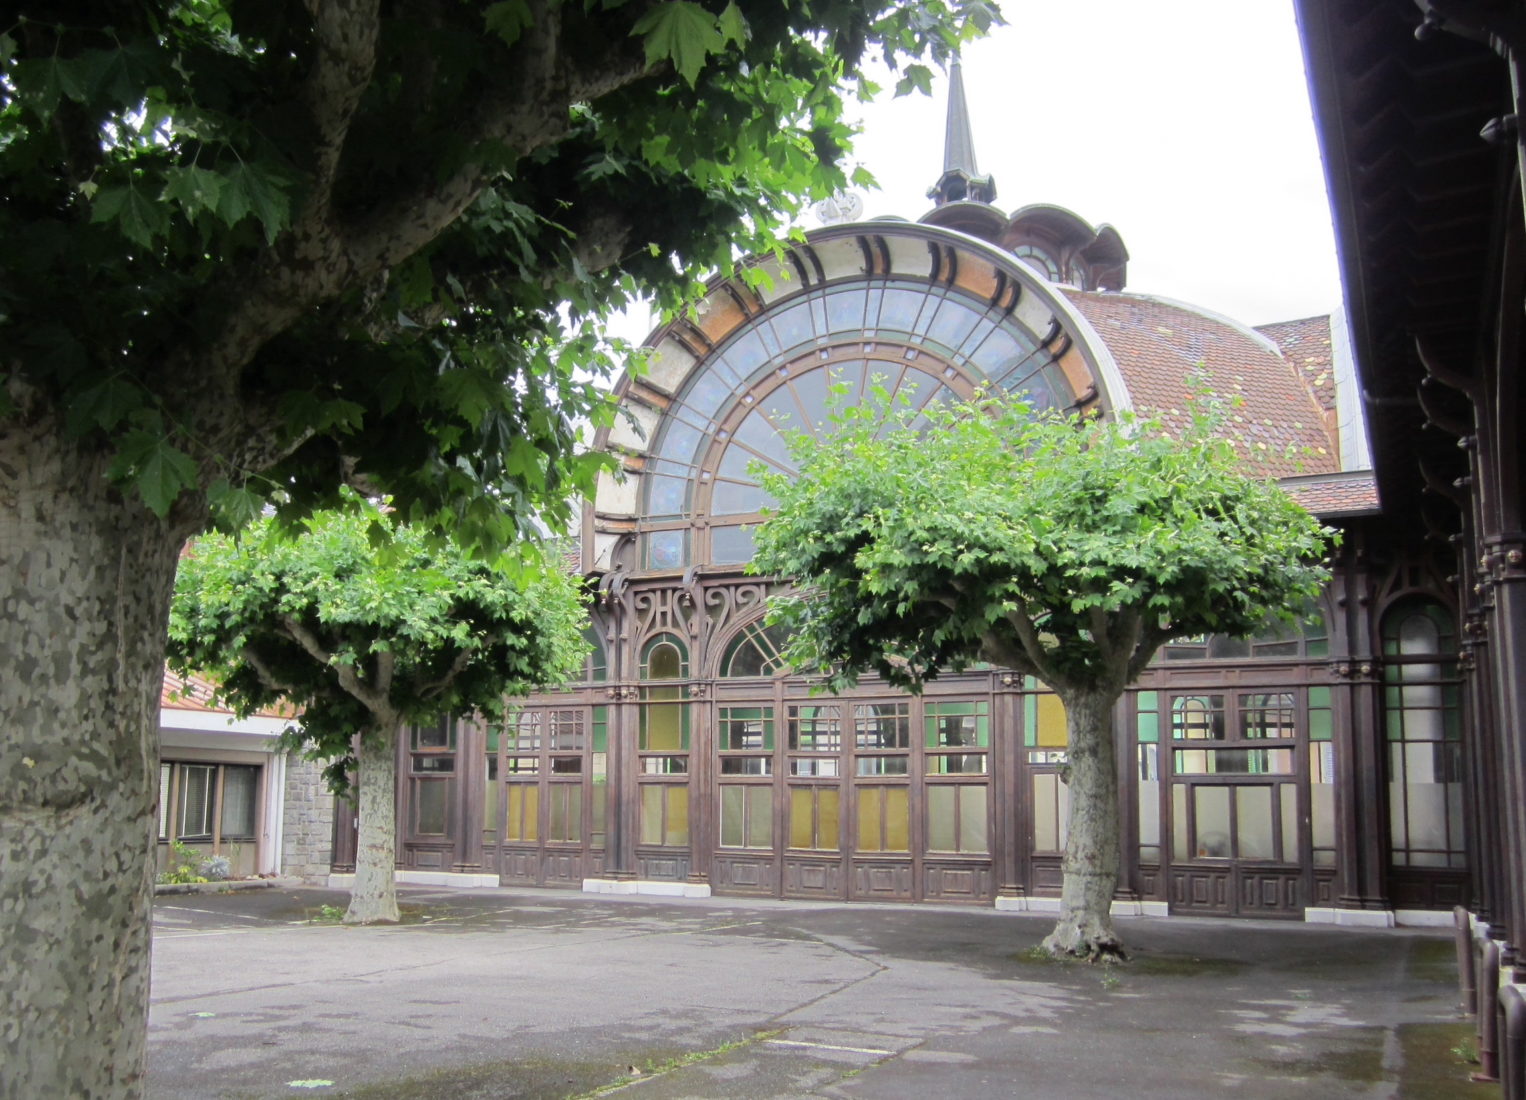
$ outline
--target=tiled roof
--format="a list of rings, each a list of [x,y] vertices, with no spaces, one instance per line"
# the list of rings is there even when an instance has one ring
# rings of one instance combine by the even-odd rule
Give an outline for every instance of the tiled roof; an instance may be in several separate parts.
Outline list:
[[[1255,329],[1276,343],[1285,357],[1294,367],[1299,378],[1308,388],[1323,409],[1333,411],[1336,406],[1336,399],[1329,315],[1306,318],[1259,326]]]
[[[1324,412],[1291,364],[1265,336],[1229,320],[1178,303],[1133,294],[1066,291],[1067,296],[1093,326],[1113,354],[1137,411],[1158,413],[1169,424],[1184,424],[1192,393],[1188,378],[1198,374],[1214,394],[1243,400],[1230,431],[1254,460],[1250,471],[1276,477],[1338,470],[1338,445]]]
[[[1309,512],[1321,518],[1376,514],[1380,511],[1375,476],[1369,471],[1287,478],[1281,481],[1281,487]]]
[[[179,675],[165,668],[161,690],[161,709],[197,711],[232,715],[232,711],[215,700],[216,690],[212,682],[202,677]],[[261,717],[291,718],[297,716],[298,710],[284,705],[279,707],[262,709],[255,713]]]

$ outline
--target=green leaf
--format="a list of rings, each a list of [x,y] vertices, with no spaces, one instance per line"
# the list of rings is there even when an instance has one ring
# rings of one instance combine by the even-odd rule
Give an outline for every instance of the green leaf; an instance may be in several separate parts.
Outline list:
[[[220,199],[227,182],[224,177],[213,171],[192,165],[170,167],[165,171],[166,182],[161,199],[177,202],[192,220],[202,211],[215,213],[218,209]]]
[[[134,430],[125,436],[111,467],[112,477],[129,482],[154,514],[163,518],[181,492],[194,486],[198,472],[195,462],[160,434],[143,430]]]
[[[289,221],[289,202],[283,178],[264,164],[240,161],[223,175],[225,183],[218,205],[218,212],[227,225],[235,225],[251,212],[264,228],[267,243],[271,243]]]
[[[744,45],[750,36],[750,29],[744,16],[735,2],[731,0],[721,14],[717,24],[724,44]]]
[[[115,221],[120,232],[130,240],[146,248],[152,247],[155,236],[162,236],[168,229],[168,217],[162,208],[134,185],[101,187],[92,203],[92,222],[99,223]]]
[[[533,22],[533,15],[527,0],[502,0],[487,7],[484,16],[486,28],[501,38],[506,45],[513,45]]]
[[[220,478],[208,489],[208,501],[220,525],[229,530],[240,530],[260,518],[265,501],[262,495],[251,490],[246,486],[232,487],[226,478]]]
[[[632,34],[644,36],[644,47],[648,65],[671,60],[675,69],[692,88],[707,56],[723,49],[726,41],[715,17],[691,0],[668,0],[643,15],[633,27]]]
[[[121,376],[114,375],[72,397],[68,405],[67,426],[70,434],[78,436],[96,428],[110,430],[127,419],[130,414],[142,407],[145,396],[140,388]]]

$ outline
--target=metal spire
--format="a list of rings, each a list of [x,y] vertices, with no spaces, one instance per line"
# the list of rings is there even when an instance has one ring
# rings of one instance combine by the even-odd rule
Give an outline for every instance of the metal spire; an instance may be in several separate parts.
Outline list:
[[[995,182],[990,176],[981,176],[977,167],[972,130],[965,94],[960,60],[956,57],[951,66],[945,138],[944,173],[927,195],[938,205],[956,201],[993,202],[996,194]]]

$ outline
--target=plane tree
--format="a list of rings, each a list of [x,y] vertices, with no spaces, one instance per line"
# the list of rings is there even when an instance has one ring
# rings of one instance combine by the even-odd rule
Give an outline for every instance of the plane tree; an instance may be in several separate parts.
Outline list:
[[[281,705],[300,709],[283,747],[326,762],[325,774],[336,794],[349,795],[359,809],[356,877],[344,923],[397,922],[394,880],[396,754],[404,726],[472,713],[499,721],[513,696],[573,677],[587,648],[581,636],[588,619],[578,587],[559,556],[535,543],[520,544],[516,554],[497,561],[477,560],[357,499],[348,510],[317,512],[293,536],[265,518],[236,537],[212,533],[195,541],[179,570],[170,620],[168,654],[171,669],[210,677],[221,699],[242,715]]]
[[[0,1094],[121,1096],[141,1093],[146,1022],[157,701],[175,563],[185,540],[215,517],[236,525],[273,500],[286,522],[333,502],[344,483],[391,496],[402,518],[450,528],[487,553],[533,531],[537,514],[558,527],[602,461],[578,451],[576,425],[610,415],[588,372],[611,361],[596,320],[640,286],[673,307],[704,273],[767,245],[800,204],[843,184],[843,98],[865,90],[863,64],[885,54],[907,84],[926,85],[927,67],[994,16],[987,0],[786,0],[424,1],[337,0],[19,0],[0,13],[0,646],[0,992]]]
[[[932,408],[922,415],[871,407],[840,409],[820,438],[800,434],[792,442],[798,473],[764,478],[777,507],[757,532],[754,571],[794,579],[795,589],[773,600],[770,616],[790,630],[787,661],[837,691],[870,671],[913,692],[941,673],[984,661],[1035,677],[1058,695],[1067,715],[1069,811],[1060,918],[1043,944],[1050,952],[1094,960],[1125,955],[1109,914],[1119,874],[1120,839],[1113,715],[1115,704],[1166,640],[1211,632],[1243,637],[1314,598],[1324,580],[1329,533],[1271,481],[1251,476],[1236,443],[1216,435],[1213,413],[1196,414],[1187,430],[1172,434],[1159,421],[1081,419],[1034,411],[1019,399],[1003,396]]]

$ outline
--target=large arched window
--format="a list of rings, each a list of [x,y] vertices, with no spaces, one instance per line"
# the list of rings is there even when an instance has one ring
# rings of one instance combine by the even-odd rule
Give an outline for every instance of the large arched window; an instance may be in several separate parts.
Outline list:
[[[1071,345],[1053,332],[1038,336],[1006,305],[977,297],[960,288],[904,278],[858,279],[819,286],[785,299],[739,327],[694,369],[664,413],[643,472],[641,566],[653,570],[679,569],[699,560],[738,565],[753,557],[751,527],[770,502],[756,471],[792,472],[787,439],[791,433],[822,431],[833,400],[851,406],[869,403],[876,394],[918,410],[940,401],[966,397],[981,385],[1026,392],[1037,407],[1066,406],[1076,400],[1072,385],[1055,357]]]
[[[1454,616],[1439,603],[1416,598],[1395,606],[1383,619],[1385,733],[1388,746],[1391,861],[1394,866],[1429,868],[1461,868],[1466,866],[1462,801],[1461,690],[1456,667],[1457,640]]]

